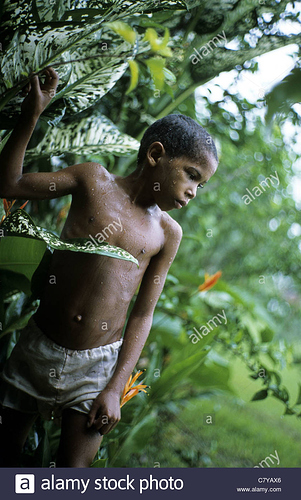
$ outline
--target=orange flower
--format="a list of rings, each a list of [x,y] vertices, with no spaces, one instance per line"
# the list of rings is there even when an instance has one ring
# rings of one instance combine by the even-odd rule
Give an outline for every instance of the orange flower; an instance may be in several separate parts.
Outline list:
[[[71,205],[71,204],[69,201],[59,212],[57,218],[57,223],[59,223],[67,217],[68,212]]]
[[[131,374],[126,384],[122,394],[121,399],[120,407],[121,407],[128,401],[138,394],[140,390],[146,393],[148,391],[144,390],[150,386],[139,384],[135,386],[133,385],[138,378],[145,370],[142,371],[138,371],[134,376],[133,378]]]
[[[0,222],[1,225],[2,223],[7,216],[11,214],[10,210],[16,201],[16,200],[11,201],[13,202],[8,201],[5,199],[3,199],[3,204],[5,212],[5,214],[2,218]],[[25,207],[29,200],[28,200],[19,208],[22,209]]]
[[[203,284],[198,287],[199,292],[200,291],[204,291],[208,290],[214,286],[220,277],[221,277],[222,273],[220,270],[213,275],[210,276],[208,273],[205,273],[205,280]]]

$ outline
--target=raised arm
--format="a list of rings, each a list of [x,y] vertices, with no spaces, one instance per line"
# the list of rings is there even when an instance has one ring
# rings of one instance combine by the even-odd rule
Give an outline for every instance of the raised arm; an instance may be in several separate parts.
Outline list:
[[[118,422],[120,418],[120,396],[129,377],[138,361],[142,350],[150,331],[155,307],[163,289],[168,270],[176,255],[182,236],[182,230],[177,222],[171,219],[167,228],[164,246],[160,252],[152,258],[144,274],[136,300],[127,323],[122,347],[119,356],[117,365],[115,370],[113,376],[106,387],[94,401],[88,419],[88,426],[93,424],[102,434],[106,434],[112,430]],[[109,423],[102,417],[107,416]]]
[[[44,85],[41,83],[37,75],[33,77],[27,87],[28,96],[24,99],[21,108],[21,114],[17,123],[10,137],[2,150],[0,157],[0,197],[6,198],[25,199],[37,199],[54,198],[74,192],[79,182],[79,175],[82,170],[78,165],[72,166],[57,172],[37,173],[29,173],[23,174],[23,163],[26,149],[40,115],[48,105],[55,94],[58,82],[58,76],[56,72],[53,68],[49,68],[44,72],[46,76]]]

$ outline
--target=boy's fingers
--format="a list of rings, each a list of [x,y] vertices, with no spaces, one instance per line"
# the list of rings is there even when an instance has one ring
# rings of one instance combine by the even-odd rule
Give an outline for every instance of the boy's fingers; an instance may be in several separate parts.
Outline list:
[[[40,86],[39,79],[37,75],[35,75],[31,78],[30,83],[32,86],[33,90],[40,90]]]
[[[94,401],[92,405],[89,413],[88,416],[87,426],[88,428],[91,427],[94,422],[98,408],[99,408],[99,406],[95,400]]]
[[[24,97],[26,95],[30,92],[31,88],[31,85],[29,81],[23,88],[22,87],[21,93]]]
[[[90,412],[88,415],[87,428],[90,428],[92,425],[94,421],[95,415],[94,413]]]
[[[59,79],[59,75],[58,74],[52,67],[48,67],[45,71],[46,75],[46,79],[45,83],[49,85],[51,85],[52,88],[56,89],[58,84]]]
[[[104,423],[103,420],[103,416],[100,416],[95,422],[94,424],[96,429],[103,435],[107,434],[118,424],[119,420],[120,419],[113,419],[108,422]]]

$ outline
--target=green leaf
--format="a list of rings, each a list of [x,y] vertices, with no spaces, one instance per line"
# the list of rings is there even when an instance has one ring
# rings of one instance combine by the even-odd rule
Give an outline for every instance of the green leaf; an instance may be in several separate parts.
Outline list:
[[[111,153],[120,156],[129,154],[139,149],[139,142],[126,134],[121,133],[115,125],[106,117],[95,112],[88,117],[68,124],[60,123],[56,127],[49,129],[40,143],[34,148],[27,150],[25,157],[25,163],[38,158],[71,153],[85,156],[86,155],[105,154]]]
[[[107,243],[96,244],[88,238],[75,238],[66,240],[62,240],[54,234],[35,225],[35,224],[29,215],[23,210],[19,209],[4,220],[1,227],[7,235],[2,239],[2,243],[10,236],[25,237],[31,242],[33,237],[36,240],[41,240],[47,244],[50,247],[56,250],[66,250],[102,255],[129,261],[137,264],[139,268],[138,260],[129,253],[121,248],[110,245]],[[5,254],[6,267],[9,265],[9,255]],[[10,266],[5,268],[13,270]]]
[[[294,415],[295,413],[291,408],[287,407],[286,408],[284,414],[285,415]]]
[[[300,405],[301,403],[301,385],[299,382],[298,386],[299,384],[299,391],[297,400],[295,404],[296,405]]]
[[[165,63],[164,59],[155,58],[151,58],[146,61],[146,63],[149,69],[154,82],[155,87],[159,90],[163,88],[165,79],[164,71],[163,71]]]
[[[100,459],[96,460],[96,461],[92,463],[91,467],[98,468],[102,468],[106,467],[106,463],[108,459]]]
[[[266,119],[267,123],[271,123],[273,116],[277,113],[283,113],[288,114],[292,105],[301,101],[301,68],[296,67],[278,84],[273,88],[267,96],[267,108]]]
[[[113,21],[115,22],[107,23],[107,27],[108,26],[125,40],[131,44],[134,45],[134,44],[136,40],[136,32],[127,24],[121,21]]]
[[[146,416],[139,422],[131,428],[129,433],[123,444],[118,449],[115,458],[113,455],[111,463],[116,467],[120,466],[123,463],[125,463],[132,453],[139,453],[144,448],[146,444],[152,437],[156,427],[157,421],[157,412],[152,412]]]
[[[5,236],[0,239],[0,270],[11,271],[15,273],[19,273],[23,275],[30,281],[33,274],[42,258],[46,248],[46,243],[38,239],[29,239],[25,237],[15,236]]]
[[[205,390],[209,387],[210,388],[216,388],[233,392],[229,385],[230,375],[230,371],[229,367],[225,361],[221,359],[215,352],[214,356],[211,350],[207,358],[189,377],[192,384],[201,388]]]
[[[268,395],[268,390],[266,389],[262,389],[264,390],[261,390],[256,393],[255,394],[251,400],[252,401],[262,400],[266,398]]]
[[[5,115],[11,118],[17,116],[19,107],[23,98],[16,95],[27,82],[29,75],[33,72],[37,72],[50,65],[79,58],[84,59],[79,63],[75,63],[70,77],[70,66],[64,71],[60,71],[61,81],[67,84],[69,77],[71,87],[68,91],[71,102],[65,104],[77,107],[77,111],[91,105],[109,90],[125,71],[127,67],[126,63],[121,63],[121,54],[126,53],[129,47],[129,42],[123,42],[127,47],[113,41],[110,48],[112,57],[109,61],[106,57],[101,65],[100,71],[104,73],[97,76],[97,65],[89,62],[92,55],[95,62],[100,51],[97,45],[102,37],[105,42],[114,35],[115,39],[120,36],[112,31],[110,35],[108,26],[103,26],[107,22],[114,22],[131,16],[142,11],[154,11],[163,9],[186,8],[185,1],[172,1],[162,0],[158,3],[154,0],[139,1],[109,0],[101,2],[101,9],[98,2],[89,2],[89,9],[83,8],[83,2],[73,3],[71,9],[69,0],[59,0],[53,3],[42,4],[41,0],[19,2],[6,2],[3,12],[2,38],[1,42],[6,49],[2,54],[0,88],[0,109],[5,108]],[[58,95],[55,100],[67,93],[59,89]],[[132,56],[133,46],[130,51]],[[91,97],[88,91],[90,87]]]
[[[131,74],[131,80],[130,85],[126,92],[126,95],[128,95],[131,91],[135,89],[138,83],[139,72],[139,68],[137,62],[133,60],[129,60],[128,63],[130,68]]]
[[[263,343],[266,343],[271,342],[274,336],[274,332],[268,327],[265,327],[260,333],[261,339]]]
[[[182,350],[182,361],[178,362],[172,362],[167,366],[158,380],[153,383],[149,394],[151,400],[157,401],[165,397],[168,398],[172,390],[177,387],[179,383],[180,383],[194,371],[198,368],[206,356],[208,352],[204,350],[195,348],[196,353],[188,357],[184,356],[186,351]]]
[[[148,28],[145,33],[144,40],[149,42],[151,47],[152,51],[157,53],[165,57],[170,57],[172,56],[172,52],[171,50],[167,45],[169,41],[169,31],[166,27],[165,30],[164,36],[161,40],[158,36],[156,32],[153,28]]]
[[[7,294],[15,290],[22,291],[27,295],[30,295],[31,286],[30,281],[24,274],[6,269],[0,269],[0,279],[1,289],[2,293]],[[1,244],[0,246],[0,260],[1,258]]]

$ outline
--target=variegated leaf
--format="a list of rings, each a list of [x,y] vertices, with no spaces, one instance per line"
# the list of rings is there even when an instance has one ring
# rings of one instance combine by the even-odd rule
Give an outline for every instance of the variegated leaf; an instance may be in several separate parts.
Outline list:
[[[123,133],[106,117],[97,113],[93,113],[77,122],[73,121],[67,124],[60,123],[55,127],[49,128],[42,141],[35,148],[27,150],[25,157],[25,163],[37,158],[70,153],[81,155],[88,155],[110,153],[120,156],[129,154],[138,150],[140,143],[128,135]]]
[[[19,236],[32,238],[42,240],[51,248],[55,250],[68,250],[76,252],[81,252],[102,255],[129,261],[135,263],[139,267],[137,259],[130,254],[130,253],[119,247],[113,246],[107,243],[96,244],[88,238],[78,238],[66,240],[62,240],[54,234],[36,225],[28,214],[22,210],[18,210],[7,217],[3,222],[1,226],[6,236]]]
[[[98,37],[104,21],[112,21],[130,16],[138,12],[158,10],[165,8],[185,8],[185,2],[180,0],[170,2],[165,0],[129,1],[120,0],[104,1],[80,1],[70,5],[69,1],[60,0],[53,5],[53,0],[49,2],[48,7],[38,0],[15,2],[4,1],[4,9],[3,36],[5,41],[1,64],[2,84],[0,84],[0,110],[5,106],[5,116],[11,117],[15,114],[22,99],[17,96],[8,108],[8,104],[24,85],[30,73],[38,71],[51,64],[55,66],[55,62],[70,60],[80,52],[87,59],[95,49],[94,36]],[[77,99],[76,111],[82,110],[87,102],[87,96],[83,101],[82,94],[91,89],[92,83],[97,87],[98,75],[88,73],[89,77],[88,88],[80,88],[83,83],[81,79],[86,73],[86,67],[77,69],[72,69],[73,77],[69,70],[73,95],[73,105],[76,98],[76,78],[80,72],[79,89],[81,96]],[[125,64],[118,59],[120,54],[115,55],[110,65],[106,60],[103,66],[110,66],[110,71],[105,74],[101,82],[102,87],[106,83],[102,95],[111,88],[126,69]],[[96,98],[100,98],[101,92],[96,91]],[[116,53],[116,44],[113,48]],[[105,77],[109,78],[109,84]],[[123,67],[117,69],[118,65]]]

